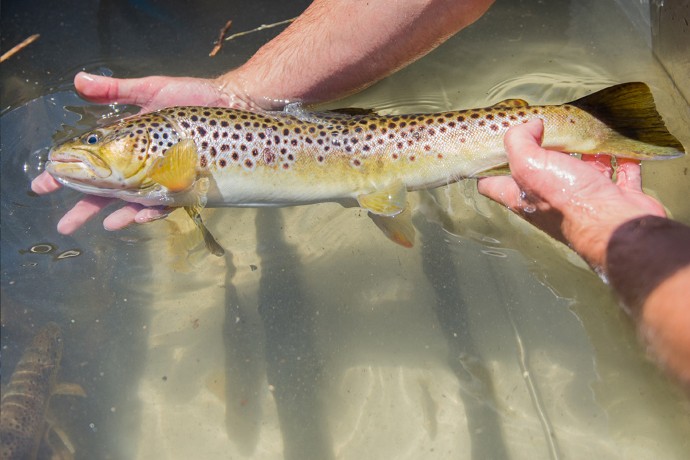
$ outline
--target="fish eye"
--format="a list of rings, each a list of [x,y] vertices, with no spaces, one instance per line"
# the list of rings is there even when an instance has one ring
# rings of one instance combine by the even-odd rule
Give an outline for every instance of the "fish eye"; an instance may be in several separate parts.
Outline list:
[[[99,140],[99,136],[97,134],[93,133],[92,133],[85,138],[85,143],[92,145],[98,143]]]

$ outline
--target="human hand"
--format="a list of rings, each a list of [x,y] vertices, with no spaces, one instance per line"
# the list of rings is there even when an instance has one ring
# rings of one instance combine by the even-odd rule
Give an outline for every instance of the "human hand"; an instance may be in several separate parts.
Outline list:
[[[540,147],[543,134],[543,123],[539,119],[510,129],[504,138],[512,176],[481,178],[478,185],[479,192],[498,202],[503,204],[555,238],[568,244],[594,268],[601,270],[605,267],[606,249],[609,239],[616,228],[628,220],[646,215],[665,216],[664,208],[659,202],[642,191],[640,165],[634,160],[618,159],[615,182],[611,181],[613,170],[609,157],[602,155],[582,157],[583,161],[562,153],[547,150]]]
[[[144,113],[169,106],[184,105],[217,106],[256,109],[256,105],[234,84],[230,74],[226,74],[223,79],[214,79],[156,76],[132,79],[119,79],[88,74],[80,71],[75,77],[74,85],[78,93],[87,100],[99,103],[113,103],[139,105]],[[123,228],[135,222],[142,223],[165,217],[171,210],[159,207],[146,207],[133,203],[128,203],[108,216],[103,222],[105,230],[115,230]],[[60,233],[69,235],[115,200],[96,196],[87,196],[66,213],[59,222],[57,228]],[[43,172],[32,181],[31,187],[34,192],[40,195],[57,191],[62,186],[49,173]]]

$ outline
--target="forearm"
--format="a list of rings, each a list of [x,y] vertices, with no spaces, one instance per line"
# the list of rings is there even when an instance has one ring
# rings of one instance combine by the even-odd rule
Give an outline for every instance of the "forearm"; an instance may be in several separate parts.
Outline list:
[[[622,225],[613,233],[607,248],[607,272],[611,285],[630,312],[659,361],[690,388],[690,227],[661,217],[647,216],[632,220]]]
[[[494,0],[315,0],[313,4],[281,34],[263,47],[244,65],[218,79],[244,94],[246,98],[265,108],[278,108],[288,101],[311,103],[326,101],[346,96],[374,83],[427,53],[458,31],[478,19]]]

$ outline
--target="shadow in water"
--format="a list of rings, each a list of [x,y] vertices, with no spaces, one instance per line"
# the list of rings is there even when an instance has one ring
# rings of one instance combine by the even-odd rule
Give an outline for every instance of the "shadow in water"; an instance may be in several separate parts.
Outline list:
[[[261,258],[261,277],[258,296],[260,315],[264,325],[268,384],[272,386],[283,438],[285,456],[288,460],[310,458],[328,459],[334,457],[332,450],[328,424],[324,415],[323,404],[319,397],[322,377],[321,360],[315,350],[313,324],[306,305],[307,301],[300,277],[301,260],[290,245],[284,241],[282,215],[280,210],[262,210],[257,211],[256,223],[258,246],[258,253]]]
[[[225,307],[225,316],[223,330],[223,340],[225,352],[225,371],[226,423],[227,433],[244,456],[251,456],[256,449],[259,438],[262,417],[261,402],[261,386],[264,376],[261,341],[263,333],[260,319],[257,312],[255,300],[239,293],[233,281],[236,270],[231,252],[226,250]]]
[[[423,270],[435,293],[436,301],[433,308],[448,343],[449,351],[448,360],[449,366],[457,377],[460,385],[459,395],[463,402],[466,414],[473,459],[483,458],[502,459],[509,458],[504,440],[504,436],[497,407],[491,374],[482,362],[473,338],[468,313],[472,303],[458,287],[466,284],[458,281],[458,276],[462,277],[462,273],[452,260],[452,253],[447,246],[445,235],[441,227],[423,219],[418,219],[414,222],[421,233],[423,264]],[[497,293],[495,302],[502,301]]]
[[[334,458],[329,428],[320,394],[322,379],[322,363],[314,345],[314,330],[300,278],[300,258],[284,240],[281,210],[257,211],[256,223],[261,275],[258,293],[258,313],[254,304],[237,291],[231,282],[235,269],[228,255],[228,265],[224,335],[226,354],[226,390],[227,400],[226,419],[228,432],[242,452],[248,455],[256,450],[262,418],[261,407],[262,351],[257,336],[263,336],[267,380],[275,402],[283,440],[284,456],[287,460],[310,458],[326,459]]]

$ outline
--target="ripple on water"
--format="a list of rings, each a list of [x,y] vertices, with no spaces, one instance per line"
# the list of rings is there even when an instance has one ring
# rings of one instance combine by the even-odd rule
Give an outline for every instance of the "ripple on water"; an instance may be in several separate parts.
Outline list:
[[[571,69],[557,73],[545,73],[547,72],[521,74],[512,78],[506,79],[490,88],[487,93],[487,100],[496,102],[510,98],[522,97],[532,104],[559,104],[573,100],[586,94],[620,82],[604,77],[601,72],[596,71],[588,67],[573,65]]]

